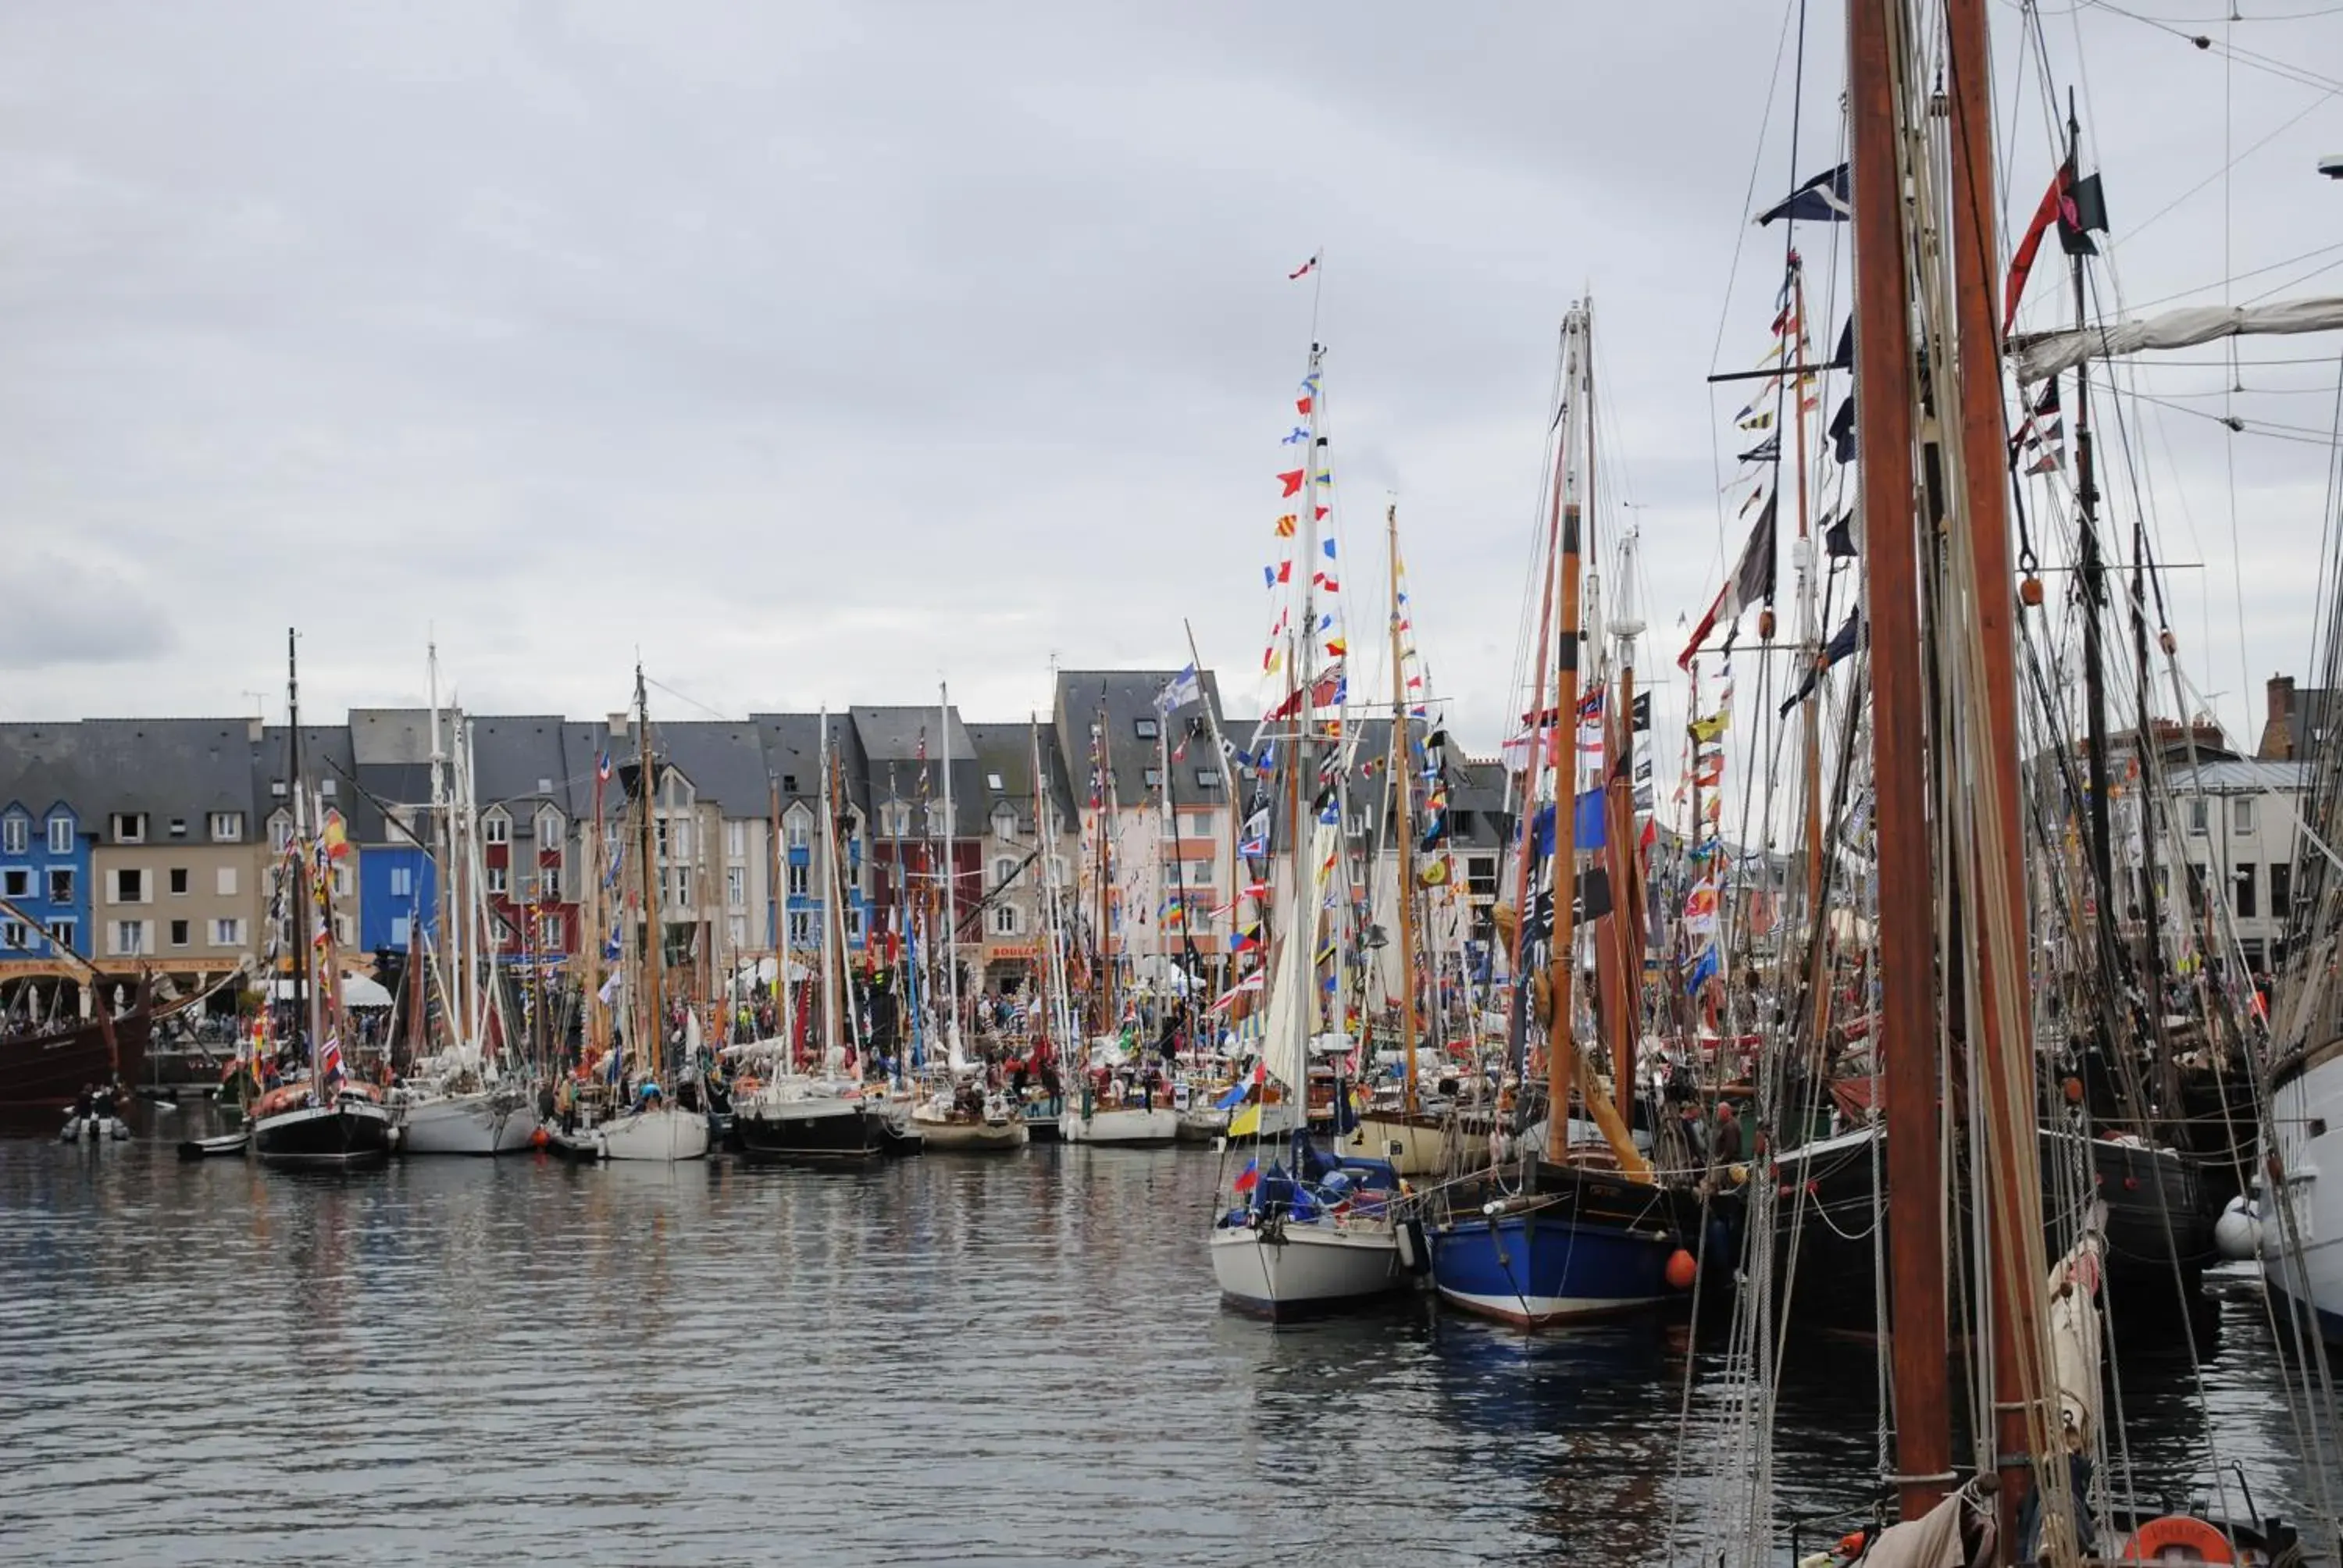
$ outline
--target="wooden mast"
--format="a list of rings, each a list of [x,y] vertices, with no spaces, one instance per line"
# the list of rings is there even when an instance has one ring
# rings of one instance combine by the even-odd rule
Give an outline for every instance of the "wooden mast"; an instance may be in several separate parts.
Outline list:
[[[1573,459],[1571,423],[1586,373],[1583,357],[1585,329],[1584,307],[1574,308],[1565,328],[1564,421],[1558,435],[1555,459],[1561,477],[1562,500],[1555,661],[1555,839],[1550,885],[1552,910],[1548,970],[1550,1012],[1547,1046],[1548,1125],[1546,1159],[1559,1164],[1568,1153],[1568,1101],[1578,1072],[1574,1025],[1575,868],[1576,708],[1579,698],[1582,502]]]
[[[1401,568],[1396,522],[1396,502],[1387,506],[1387,549],[1391,583],[1390,632],[1393,706],[1390,743],[1390,778],[1396,798],[1397,829],[1396,898],[1401,963],[1400,990],[1404,1093],[1403,1109],[1411,1125],[1419,1112],[1417,1054],[1419,1031],[1414,908],[1413,748],[1405,687],[1403,612],[1399,598]]]
[[[1869,564],[1877,873],[1881,888],[1896,890],[1879,910],[1887,1178],[1891,1201],[1900,1194],[1890,1230],[1891,1375],[1896,1412],[1896,1482],[1903,1517],[1916,1520],[1943,1498],[1952,1477],[1947,1409],[1942,1224],[1937,1204],[1943,1176],[1937,1130],[1936,1011],[1929,831],[1925,807],[1925,721],[1915,496],[1911,283],[1906,246],[1898,87],[1905,75],[1906,41],[1894,34],[1903,16],[1896,0],[1850,0],[1848,11],[1851,193],[1855,279],[1857,422],[1865,469],[1862,495]]]
[[[1618,647],[1614,709],[1607,724],[1605,807],[1606,865],[1613,907],[1604,924],[1614,990],[1606,999],[1606,1009],[1615,1014],[1612,1037],[1614,1106],[1622,1123],[1632,1123],[1636,1065],[1643,1024],[1643,959],[1638,849],[1634,837],[1634,709],[1635,699],[1633,641],[1642,624],[1624,616],[1612,627]],[[1622,580],[1615,597],[1624,605],[1629,602],[1628,567],[1623,551]]]
[[[1990,1180],[1976,1200],[1991,1205],[1989,1271],[1995,1288],[1994,1402],[2001,1534],[2005,1554],[2015,1548],[2020,1499],[2029,1483],[2040,1376],[2027,1377],[2024,1352],[2045,1327],[2041,1277],[2023,1230],[2036,1223],[2020,1194],[2041,1191],[2036,1116],[2032,1099],[2022,1091],[2034,1079],[2030,976],[2021,955],[2027,928],[2018,768],[2014,624],[2017,604],[2007,513],[2007,449],[1996,313],[2000,299],[1991,148],[1990,56],[1985,0],[1946,0],[1946,23],[1952,103],[1951,228],[1958,342],[1957,416],[1974,598],[1972,630],[1981,655],[1986,726],[1971,766],[1984,813],[1970,839],[1976,863],[1982,1039],[1968,1043],[1985,1060]],[[2103,880],[2097,896],[2110,901],[2114,884]]]
[[[639,878],[643,890],[642,970],[647,997],[643,1011],[648,1022],[640,1046],[642,1070],[649,1075],[658,1072],[664,1037],[663,982],[664,942],[663,922],[664,873],[656,856],[654,818],[656,789],[653,756],[648,725],[647,687],[639,663],[637,671],[637,722],[640,780],[639,793],[641,809],[641,862]]]

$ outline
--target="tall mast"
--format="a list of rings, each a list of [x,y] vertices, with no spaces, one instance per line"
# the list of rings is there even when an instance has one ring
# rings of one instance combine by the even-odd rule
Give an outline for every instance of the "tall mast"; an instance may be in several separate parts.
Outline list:
[[[947,683],[940,682],[940,772],[942,777],[944,886],[943,890],[945,940],[942,947],[947,1016],[944,1034],[948,1062],[957,1065],[962,1055],[957,968],[957,940],[958,936],[956,829],[951,778],[950,708]]]
[[[1619,573],[1613,595],[1616,606],[1609,629],[1616,643],[1614,699],[1608,725],[1612,739],[1604,757],[1609,778],[1605,786],[1606,853],[1612,908],[1605,925],[1618,985],[1613,1050],[1614,1103],[1622,1122],[1632,1122],[1637,1058],[1643,1030],[1643,960],[1639,848],[1634,837],[1634,678],[1633,648],[1644,624],[1633,615],[1633,538],[1622,541]]]
[[[1413,821],[1414,755],[1405,687],[1403,616],[1400,599],[1401,563],[1394,502],[1387,507],[1386,523],[1390,593],[1390,638],[1393,702],[1388,775],[1396,795],[1397,831],[1397,910],[1401,966],[1400,980],[1404,1111],[1411,1119],[1419,1111],[1419,1095],[1416,1057],[1419,1030],[1414,913]]]
[[[1548,971],[1550,1008],[1547,1050],[1548,1128],[1546,1159],[1559,1164],[1568,1151],[1568,1105],[1577,1065],[1574,1028],[1575,967],[1574,958],[1576,711],[1579,696],[1582,498],[1573,447],[1572,418],[1588,375],[1584,358],[1586,324],[1582,305],[1573,308],[1565,322],[1564,422],[1557,437],[1556,461],[1562,470],[1562,518],[1558,567],[1554,721],[1561,759],[1555,769],[1555,843],[1551,877],[1552,913]]]
[[[319,1042],[316,988],[311,969],[312,940],[310,903],[313,870],[311,845],[308,840],[307,800],[304,777],[298,698],[297,631],[287,628],[289,792],[293,802],[293,833],[295,892],[293,944],[295,1007],[303,1022],[312,1071],[312,1095],[318,1089],[315,1074],[316,1056]]]
[[[1943,1498],[1952,1477],[1946,1382],[1940,1149],[1937,1126],[1936,1005],[1932,900],[1917,891],[1933,886],[1923,750],[1926,740],[1915,495],[1911,283],[1906,244],[1899,91],[1906,68],[1908,40],[1892,34],[1902,20],[1900,6],[1850,0],[1848,24],[1852,202],[1857,322],[1855,385],[1865,475],[1861,490],[1869,565],[1878,885],[1913,893],[1882,900],[1879,911],[1887,1180],[1896,1219],[1890,1228],[1891,1372],[1896,1422],[1896,1465],[1903,1517],[1917,1519]]]
[[[1039,740],[1040,728],[1037,716],[1029,711],[1029,739],[1031,809],[1037,861],[1033,883],[1041,891],[1035,902],[1035,957],[1026,1002],[1031,1015],[1041,1021],[1041,1038],[1035,1045],[1046,1045],[1050,1040],[1047,991],[1049,970],[1047,953],[1050,896],[1048,882],[1051,841],[1045,824],[1042,807],[1043,777]]]
[[[832,890],[832,863],[834,857],[834,834],[827,708],[821,711],[818,763],[821,775],[819,821],[821,929],[820,942],[821,976],[819,986],[821,1018],[821,1071],[830,1071],[830,1054],[839,1043],[839,1022],[836,993],[832,990],[834,973],[839,960],[830,908],[835,896]]]
[[[641,1070],[647,1074],[657,1074],[664,1050],[664,1019],[663,994],[665,870],[656,859],[654,819],[657,794],[653,755],[648,723],[647,686],[639,662],[637,668],[637,719],[641,818],[641,877],[645,917],[642,961],[647,997],[643,1010],[649,1023],[642,1043]]]
[[[1806,980],[1811,1031],[1807,1049],[1820,1058],[1828,1009],[1827,944],[1818,937],[1824,920],[1822,766],[1820,700],[1822,683],[1817,673],[1800,705],[1805,807],[1803,822],[1810,962]],[[1790,378],[1791,419],[1795,435],[1795,491],[1797,527],[1795,563],[1798,610],[1797,646],[1819,673],[1824,657],[1824,632],[1816,614],[1817,570],[1811,529],[1808,479],[1805,376],[1802,369]],[[1793,250],[1790,262],[1794,312],[1792,343],[1785,357],[1790,364],[1802,367],[1809,363],[1803,262]]]
[[[1989,37],[1984,0],[1947,0],[1946,24],[1953,100],[1951,224],[1958,352],[1958,427],[1972,593],[1970,626],[1982,666],[1985,727],[1970,756],[1978,829],[1967,837],[1976,869],[1980,1038],[1968,1040],[1986,1094],[1989,1178],[1977,1196],[1990,1210],[1988,1275],[1994,1290],[1994,1402],[2002,1541],[2016,1542],[2019,1502],[2034,1478],[2028,1454],[2048,1459],[2058,1442],[2054,1420],[2036,1397],[2046,1382],[2040,1232],[2028,1195],[2041,1192],[2023,848],[2014,624],[2018,607],[2007,517],[2009,475],[1998,324],[1998,246],[1994,203]],[[2093,786],[2103,930],[2112,918],[2113,882],[2107,878],[2105,780]],[[2069,1527],[2063,1486],[2054,1482],[2054,1497],[2045,1499],[2046,1537],[2055,1543]],[[2088,585],[2087,642],[2096,650],[2099,620],[2096,580]],[[2104,720],[2096,690],[2092,699],[2103,772]],[[2096,526],[2084,522],[2085,547],[2096,556]],[[2137,745],[2149,743],[2144,718]]]
[[[446,756],[441,721],[435,639],[427,644],[427,658],[429,695],[429,717],[431,814],[440,876],[438,921],[447,979],[442,980],[441,994],[452,1014],[458,1002],[449,982],[460,970],[461,949],[452,929],[458,923],[452,916],[456,887],[453,856],[454,840],[447,815],[448,803],[446,784]]]
[[[785,1054],[793,1049],[792,1012],[789,980],[790,950],[787,937],[785,849],[779,775],[769,775],[769,889],[771,926],[770,942],[775,957],[776,1024]]]

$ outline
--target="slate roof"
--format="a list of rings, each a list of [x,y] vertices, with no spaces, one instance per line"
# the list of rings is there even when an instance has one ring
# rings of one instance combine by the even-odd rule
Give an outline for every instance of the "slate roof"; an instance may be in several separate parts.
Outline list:
[[[1145,781],[1145,770],[1156,767],[1162,753],[1158,740],[1141,735],[1141,721],[1157,722],[1155,699],[1181,670],[1061,671],[1058,675],[1053,715],[1067,770],[1076,794],[1087,805],[1091,768],[1091,730],[1103,708],[1102,739],[1107,764],[1112,769],[1117,804],[1126,809],[1143,805],[1151,799]],[[1204,700],[1175,709],[1161,726],[1174,749],[1186,742],[1187,753],[1180,766],[1215,768],[1207,714],[1222,714],[1216,675],[1209,669],[1200,674]],[[1183,775],[1174,793],[1180,805],[1212,807],[1226,803],[1225,776],[1220,786],[1199,786],[1192,772]]]
[[[326,795],[326,803],[348,818],[363,799],[346,781],[356,775],[350,730],[347,725],[302,725],[301,729],[302,774],[310,786]],[[278,795],[275,786],[289,783],[288,726],[268,725],[253,754],[249,774],[251,807],[256,823],[264,824],[276,810],[291,809],[291,794]]]
[[[749,716],[759,732],[766,767],[781,783],[785,808],[789,801],[819,802],[823,715],[817,713],[767,713]],[[830,750],[837,760],[846,802],[860,818],[867,818],[870,806],[866,759],[856,726],[850,713],[834,711],[827,716]]]
[[[949,748],[955,839],[982,836],[989,809],[971,738],[956,708],[941,712],[935,707],[856,707],[849,710],[864,755],[868,801],[876,806],[890,798],[912,802],[921,799],[920,783],[925,777],[927,801],[940,802],[943,792],[941,767]],[[922,733],[926,762],[920,763]]]
[[[988,826],[998,805],[1005,799],[1013,809],[1019,834],[1029,838],[1035,832],[1034,811],[1033,756],[1038,739],[1043,781],[1056,822],[1062,830],[1071,831],[1078,819],[1056,731],[1047,724],[1013,722],[1006,723],[972,723],[967,726],[974,751],[981,819]],[[995,776],[1002,781],[999,790],[990,786]]]
[[[719,806],[723,817],[763,819],[769,812],[771,783],[760,729],[753,720],[690,720],[662,722],[655,719],[650,727],[654,753],[689,779],[699,801]]]

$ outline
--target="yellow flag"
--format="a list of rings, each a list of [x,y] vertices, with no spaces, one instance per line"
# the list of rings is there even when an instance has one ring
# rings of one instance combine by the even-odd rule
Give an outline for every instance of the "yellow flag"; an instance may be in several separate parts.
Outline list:
[[[1241,1137],[1258,1134],[1261,1120],[1261,1106],[1257,1103],[1244,1105],[1233,1114],[1228,1126],[1228,1137]]]

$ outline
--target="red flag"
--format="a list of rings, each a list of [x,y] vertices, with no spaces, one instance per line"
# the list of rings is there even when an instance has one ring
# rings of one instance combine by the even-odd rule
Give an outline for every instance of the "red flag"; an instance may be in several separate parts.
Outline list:
[[[2005,285],[2005,317],[2002,331],[2006,337],[2012,326],[2027,278],[2042,241],[2050,226],[2058,219],[2074,178],[2075,166],[2071,159],[2062,164],[2039,204],[2025,235],[2012,256]]]
[[[1317,254],[1313,254],[1310,258],[1288,275],[1290,280],[1297,280],[1308,274],[1318,266],[1320,258]]]
[[[1296,400],[1297,411],[1302,415],[1306,416],[1310,414],[1313,407],[1313,398],[1310,396],[1305,395]]]
[[[1281,473],[1278,477],[1283,486],[1282,496],[1291,497],[1299,492],[1304,477],[1305,470],[1299,468]]]

